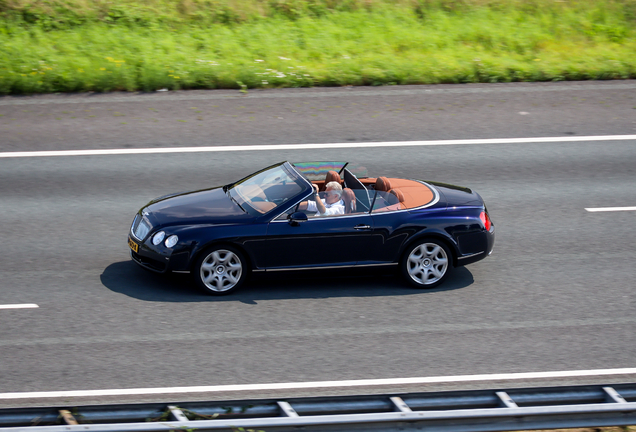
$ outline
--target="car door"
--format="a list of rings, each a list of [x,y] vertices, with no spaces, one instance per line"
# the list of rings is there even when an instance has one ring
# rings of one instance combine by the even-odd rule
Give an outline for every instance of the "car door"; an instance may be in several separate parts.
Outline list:
[[[381,236],[374,235],[373,228],[373,221],[370,215],[366,214],[342,215],[310,218],[306,221],[293,224],[286,220],[275,220],[269,223],[266,236],[258,245],[253,245],[259,268],[275,269],[354,265],[359,261],[367,261],[371,255],[371,251],[382,243]]]

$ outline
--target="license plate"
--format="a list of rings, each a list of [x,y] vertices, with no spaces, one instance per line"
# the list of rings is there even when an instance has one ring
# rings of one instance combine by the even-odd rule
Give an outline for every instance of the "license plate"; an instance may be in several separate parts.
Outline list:
[[[138,244],[135,242],[129,237],[128,238],[128,244],[131,249],[132,250],[137,253],[138,251]]]

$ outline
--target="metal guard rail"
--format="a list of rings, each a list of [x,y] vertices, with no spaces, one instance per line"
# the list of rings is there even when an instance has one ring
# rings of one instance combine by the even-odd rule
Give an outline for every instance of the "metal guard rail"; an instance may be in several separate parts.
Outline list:
[[[610,386],[582,386],[496,390],[484,390],[333,397],[291,398],[284,400],[239,400],[220,402],[190,402],[163,404],[94,405],[90,406],[0,409],[0,432],[131,432],[193,430],[198,431],[230,431],[249,430],[269,432],[304,431],[391,431],[422,430],[456,432],[484,432],[582,427],[623,426],[636,424],[636,384],[615,384]]]

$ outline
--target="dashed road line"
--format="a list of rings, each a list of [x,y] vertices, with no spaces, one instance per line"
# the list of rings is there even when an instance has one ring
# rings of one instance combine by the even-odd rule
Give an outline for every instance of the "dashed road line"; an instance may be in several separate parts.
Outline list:
[[[586,211],[591,212],[607,212],[628,211],[636,211],[636,206],[631,206],[633,207],[615,207],[593,208],[585,208]]]
[[[0,309],[23,309],[34,308],[38,308],[40,307],[36,304],[9,304],[5,305],[0,305]]]

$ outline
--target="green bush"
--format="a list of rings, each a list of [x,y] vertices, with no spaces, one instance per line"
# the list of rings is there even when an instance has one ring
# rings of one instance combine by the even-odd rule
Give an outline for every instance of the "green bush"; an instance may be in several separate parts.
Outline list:
[[[141,3],[130,0],[0,0],[0,94],[56,92],[214,88],[302,87],[317,86],[417,84],[636,78],[636,0],[590,0],[559,2],[552,0],[151,0]]]

